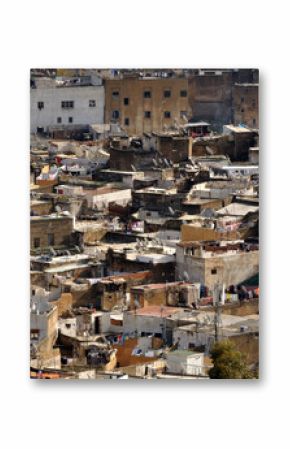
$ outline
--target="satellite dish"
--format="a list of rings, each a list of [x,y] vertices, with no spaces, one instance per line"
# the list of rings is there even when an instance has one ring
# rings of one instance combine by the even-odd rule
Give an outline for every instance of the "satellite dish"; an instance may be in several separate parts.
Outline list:
[[[62,210],[60,206],[58,205],[56,205],[55,208],[56,212],[60,213],[61,211],[62,213]]]
[[[174,211],[170,205],[168,208],[169,212],[172,216],[175,214]]]
[[[189,281],[189,276],[187,272],[185,271],[184,270],[183,275],[185,280],[188,281]]]
[[[137,171],[134,165],[132,164],[131,163],[131,167],[134,172],[136,172]]]

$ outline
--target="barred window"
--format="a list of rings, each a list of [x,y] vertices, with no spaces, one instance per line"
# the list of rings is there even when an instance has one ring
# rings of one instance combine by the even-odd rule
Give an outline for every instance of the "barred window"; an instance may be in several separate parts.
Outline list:
[[[61,102],[61,106],[63,109],[67,109],[74,108],[74,101],[63,101]]]

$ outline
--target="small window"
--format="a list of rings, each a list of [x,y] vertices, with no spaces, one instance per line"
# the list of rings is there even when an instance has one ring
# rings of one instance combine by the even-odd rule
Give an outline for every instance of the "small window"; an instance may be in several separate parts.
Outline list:
[[[241,113],[244,113],[244,109],[241,109]]]
[[[253,119],[253,126],[256,126],[256,119]]]
[[[151,118],[151,111],[144,111],[144,118]]]
[[[53,246],[55,244],[54,235],[55,234],[48,234],[48,246]]]
[[[129,105],[129,98],[127,97],[125,98],[124,99],[124,105]]]
[[[69,117],[68,120],[69,123],[73,123],[73,117]]]
[[[170,98],[171,96],[171,91],[169,90],[164,90],[164,98]]]
[[[118,119],[120,114],[119,115],[119,111],[118,110],[114,110],[113,112],[112,110],[112,118],[114,119]]]
[[[89,107],[96,107],[96,101],[94,100],[89,100]]]
[[[211,270],[211,274],[213,275],[217,274],[217,269],[215,268]]]
[[[35,238],[34,241],[34,248],[36,248],[40,247],[40,238]]]
[[[61,117],[57,117],[57,123],[60,124],[62,123],[62,118]]]
[[[244,103],[244,97],[241,97],[241,103]]]
[[[39,329],[31,329],[30,334],[31,341],[32,340],[38,340],[39,336]]]
[[[171,112],[169,111],[165,111],[164,114],[164,118],[168,118],[167,119],[171,118]]]
[[[151,91],[146,90],[145,92],[144,90],[144,98],[151,98]]]
[[[129,126],[130,122],[129,118],[125,118],[124,120],[124,124],[125,126]]]
[[[39,111],[40,110],[44,108],[44,102],[41,101],[37,103]]]
[[[119,97],[119,91],[113,91],[112,94],[113,99],[118,99]]]
[[[187,97],[187,90],[181,90],[180,93],[180,97]]]
[[[64,109],[69,109],[74,108],[74,101],[62,101],[61,103],[61,107]]]

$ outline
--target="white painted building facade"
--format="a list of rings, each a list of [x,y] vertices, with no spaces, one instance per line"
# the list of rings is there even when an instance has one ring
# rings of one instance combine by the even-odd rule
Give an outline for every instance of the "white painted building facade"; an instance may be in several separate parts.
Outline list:
[[[170,373],[174,373],[184,375],[191,375],[196,376],[204,374],[204,353],[194,353],[189,351],[181,350],[175,350],[177,351],[169,352],[166,356],[167,371]]]
[[[105,100],[104,87],[101,79],[94,81],[94,85],[58,85],[56,81],[46,79],[37,81],[35,87],[30,89],[31,127],[31,132],[35,133],[38,131],[47,131],[49,127],[59,126],[88,125],[104,123],[104,108]]]

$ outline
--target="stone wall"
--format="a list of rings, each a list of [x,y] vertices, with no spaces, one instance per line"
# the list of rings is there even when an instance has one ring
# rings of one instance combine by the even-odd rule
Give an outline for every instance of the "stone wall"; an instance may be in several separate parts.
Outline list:
[[[51,246],[58,246],[67,245],[71,239],[71,235],[73,231],[73,219],[70,217],[59,217],[55,218],[39,217],[36,218],[32,217],[30,225],[31,249],[37,247],[36,242],[40,248],[43,248]],[[49,240],[53,235],[54,243]]]

